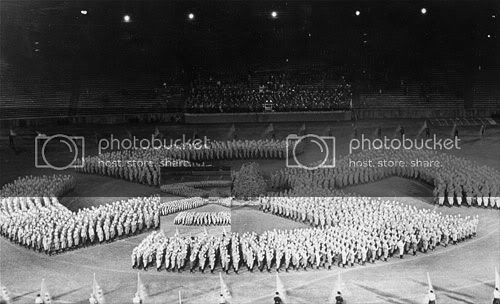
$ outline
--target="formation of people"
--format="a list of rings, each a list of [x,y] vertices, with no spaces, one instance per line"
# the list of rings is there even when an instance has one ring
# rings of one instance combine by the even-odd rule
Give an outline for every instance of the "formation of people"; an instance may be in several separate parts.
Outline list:
[[[392,256],[404,257],[404,255],[433,250],[438,246],[446,246],[463,241],[476,235],[478,218],[445,215],[426,209],[419,209],[392,201],[362,197],[297,198],[291,197],[260,197],[261,210],[310,224],[314,228],[267,231],[261,234],[246,232],[241,234],[234,232],[220,235],[178,236],[168,237],[162,232],[154,232],[132,251],[132,266],[146,268],[154,265],[158,270],[181,271],[186,269],[204,271],[208,269],[213,272],[218,265],[227,273],[231,268],[237,273],[242,265],[252,271],[256,268],[260,270],[280,270],[318,268],[330,268],[335,265],[342,267],[388,259]]]
[[[500,208],[500,173],[491,167],[479,165],[466,159],[449,154],[426,150],[367,150],[340,158],[337,163],[335,168],[322,168],[315,170],[307,170],[300,168],[285,168],[272,175],[271,180],[272,186],[279,189],[294,189],[311,188],[336,189],[363,183],[368,183],[392,176],[397,176],[419,180],[434,186],[435,202],[439,204],[459,205],[463,204],[489,207]],[[381,160],[389,160],[398,165],[389,166]]]
[[[219,205],[225,207],[231,207],[233,198],[231,197],[224,198],[218,197],[207,198],[197,197],[191,197],[187,198],[176,200],[162,202],[159,206],[159,211],[162,216],[171,214],[186,210],[198,208],[210,204],[214,204]]]
[[[74,187],[74,178],[68,175],[53,175],[55,176],[25,177],[4,186],[1,191],[0,210],[0,233],[11,241],[28,248],[41,252],[52,254],[87,245],[112,241],[118,238],[134,234],[144,230],[158,228],[160,221],[160,196],[140,197],[117,201],[96,207],[84,208],[74,213],[58,202],[58,196]]]
[[[289,152],[288,147],[285,140],[268,139],[250,140],[238,140],[234,139],[225,141],[209,141],[202,148],[189,145],[176,147],[120,150],[103,153],[99,155],[86,157],[83,161],[83,164],[79,163],[77,170],[78,172],[108,176],[119,178],[139,183],[150,185],[160,185],[160,170],[161,166],[179,166],[194,167],[199,165],[199,162],[215,160],[256,159],[254,158],[267,159],[282,159],[286,158]]]
[[[174,224],[179,225],[185,225],[208,226],[224,226],[231,225],[231,213],[227,211],[213,212],[184,212],[179,213],[174,219]]]

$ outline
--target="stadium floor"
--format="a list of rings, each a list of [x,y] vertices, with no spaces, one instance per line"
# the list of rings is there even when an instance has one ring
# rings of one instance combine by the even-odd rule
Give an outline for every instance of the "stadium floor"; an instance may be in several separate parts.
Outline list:
[[[480,214],[478,237],[455,246],[441,247],[429,253],[362,266],[342,269],[280,272],[280,276],[288,290],[289,303],[326,303],[340,273],[346,287],[344,293],[349,303],[422,303],[426,290],[426,273],[430,272],[439,303],[491,303],[494,282],[494,267],[500,266],[500,210],[460,207],[438,207],[427,202],[432,190],[428,187],[415,182],[398,178],[390,178],[376,183],[351,187],[350,191],[366,195],[396,197],[400,200],[424,208],[434,208],[443,213],[470,215]],[[53,256],[48,256],[31,251],[0,238],[0,281],[8,288],[16,303],[32,303],[39,288],[41,279],[45,278],[55,303],[88,303],[87,299],[90,294],[93,272],[105,293],[107,303],[130,303],[136,288],[137,271],[130,267],[130,252],[148,233],[145,233],[107,244],[89,247]],[[150,298],[148,303],[177,303],[179,290],[183,293],[183,303],[216,303],[219,287],[218,274],[156,272],[157,270],[141,271],[142,280],[148,287]],[[123,197],[160,193],[157,189],[120,180],[98,176],[75,174],[78,184],[74,192],[62,201],[72,210],[87,206],[100,204]],[[233,295],[233,303],[271,303],[275,287],[274,272],[242,272],[223,276]],[[464,127],[460,132],[463,139],[463,148],[455,153],[483,164],[499,169],[500,129],[488,129],[485,139],[480,140],[477,135],[479,128]],[[22,175],[54,173],[47,170],[39,171],[33,168],[32,158],[33,152],[32,138],[27,137],[18,139],[18,153],[13,153],[7,146],[7,140],[2,138],[0,149],[2,156],[2,184]],[[301,225],[246,207],[233,210],[234,229],[259,231],[273,227],[294,228]],[[338,151],[342,154],[347,152],[346,144],[350,134],[350,124],[340,123],[335,125]],[[267,126],[244,125],[238,127],[240,138],[259,138]],[[278,136],[298,130],[301,124],[274,125]],[[176,233],[172,222],[175,215],[162,217],[161,228],[168,234]],[[358,125],[358,132],[372,133],[378,122],[364,122]],[[262,161],[263,171],[269,172],[284,165],[279,161]],[[422,122],[406,122],[405,128],[409,134],[417,132]],[[203,227],[180,227],[180,234],[202,232]],[[229,126],[208,129],[207,136],[225,133]],[[307,125],[309,131],[320,132],[326,128],[324,124]],[[394,132],[394,127],[401,123],[397,121],[390,124],[384,123],[384,132]],[[208,205],[199,210],[221,210],[223,207]],[[435,129],[442,134],[450,134],[450,127]],[[187,131],[176,125],[174,132],[192,132],[192,126]],[[144,132],[154,127],[150,125],[137,127]],[[105,127],[120,132],[120,127]],[[223,228],[209,226],[209,231]],[[238,166],[242,162],[233,162],[233,166]],[[194,126],[200,130],[204,126]]]

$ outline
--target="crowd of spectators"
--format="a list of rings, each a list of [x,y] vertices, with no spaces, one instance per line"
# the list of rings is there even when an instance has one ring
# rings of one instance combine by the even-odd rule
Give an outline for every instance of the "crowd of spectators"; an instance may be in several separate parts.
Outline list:
[[[272,71],[256,74],[249,74],[245,77],[231,76],[215,76],[197,79],[191,83],[191,89],[187,96],[186,107],[188,112],[202,113],[213,112],[247,112],[278,111],[282,112],[293,111],[322,111],[345,110],[351,107],[352,94],[351,85],[342,77],[334,81],[327,79],[329,75],[323,72],[302,72],[298,71],[276,72]]]

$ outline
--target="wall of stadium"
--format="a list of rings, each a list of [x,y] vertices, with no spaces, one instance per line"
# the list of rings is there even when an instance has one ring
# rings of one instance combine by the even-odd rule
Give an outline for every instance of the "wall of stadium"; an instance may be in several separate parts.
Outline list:
[[[458,108],[442,107],[444,108],[436,107],[423,108],[419,107],[417,108],[405,107],[391,108],[361,108],[353,109],[353,119],[379,119],[402,118],[414,119],[415,118],[443,118],[466,117],[489,117],[499,114],[500,110],[496,108],[476,108],[470,109]]]
[[[138,114],[120,114],[98,115],[61,116],[39,117],[25,117],[6,119],[0,119],[0,128],[20,127],[24,127],[44,125],[57,125],[80,124],[113,124],[139,122],[170,122],[180,113],[140,113]]]
[[[500,116],[500,109],[496,108],[476,108],[472,109],[456,108],[445,108],[434,107],[430,108],[356,108],[351,111],[325,112],[288,112],[266,113],[227,113],[205,114],[185,114],[185,122],[189,124],[202,123],[208,124],[227,123],[251,123],[282,122],[334,121],[344,121],[364,119],[417,118],[442,118],[465,117],[485,117]],[[114,124],[136,122],[169,122],[182,113],[139,113],[141,114],[106,115],[66,116],[38,117],[25,117],[6,119],[0,119],[0,128],[23,127],[46,125],[89,124]]]
[[[258,113],[229,113],[203,114],[185,114],[185,123],[190,124],[200,123],[207,124],[232,123],[259,123],[282,122],[294,122],[301,121],[299,122],[318,121],[346,121],[351,120],[351,111],[335,111],[333,112],[280,112]]]

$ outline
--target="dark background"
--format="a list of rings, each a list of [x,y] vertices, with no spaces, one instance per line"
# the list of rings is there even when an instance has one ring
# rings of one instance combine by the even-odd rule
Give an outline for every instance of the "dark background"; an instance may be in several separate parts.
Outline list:
[[[132,78],[144,73],[163,75],[181,71],[187,72],[202,68],[213,70],[253,69],[257,66],[268,67],[319,62],[346,69],[359,76],[366,72],[397,81],[403,74],[421,79],[430,67],[453,66],[467,72],[481,65],[482,69],[499,65],[498,36],[499,1],[389,1],[383,2],[303,1],[274,2],[268,1],[7,1],[1,1],[1,59],[3,65],[56,78],[64,73],[79,74],[127,75]],[[122,22],[125,14],[130,15],[131,23]],[[188,20],[187,15],[191,12],[196,15],[194,20]],[[277,11],[278,19],[270,17],[273,10]],[[427,8],[427,15],[420,14],[421,7]],[[80,13],[81,9],[88,10],[87,16]],[[355,15],[356,9],[361,12],[360,16]]]

